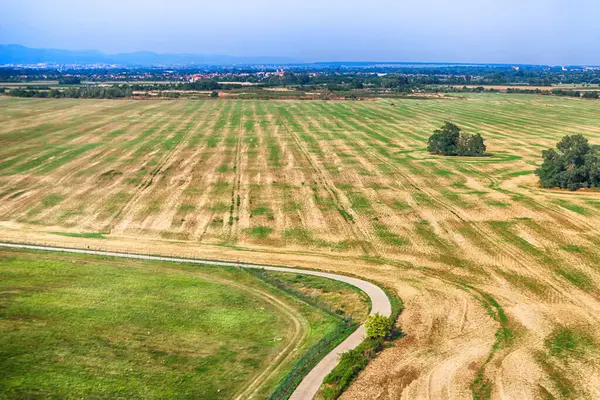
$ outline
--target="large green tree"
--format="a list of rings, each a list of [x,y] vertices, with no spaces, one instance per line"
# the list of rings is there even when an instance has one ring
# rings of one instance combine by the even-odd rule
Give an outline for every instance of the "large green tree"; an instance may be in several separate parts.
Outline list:
[[[457,146],[460,135],[460,128],[451,122],[445,122],[442,128],[435,130],[433,134],[428,141],[428,149],[431,153],[447,155],[457,155]]]
[[[441,129],[436,129],[428,141],[428,151],[432,153],[450,156],[479,156],[485,154],[486,148],[484,140],[479,133],[474,135],[462,133],[460,128],[456,125],[450,122],[445,122]]]
[[[581,188],[596,187],[600,187],[600,150],[596,147],[590,146],[587,138],[580,134],[566,136],[557,144],[556,149],[549,149],[542,152],[543,161],[536,173],[540,179],[540,186],[547,188],[559,187],[564,189],[575,190]]]

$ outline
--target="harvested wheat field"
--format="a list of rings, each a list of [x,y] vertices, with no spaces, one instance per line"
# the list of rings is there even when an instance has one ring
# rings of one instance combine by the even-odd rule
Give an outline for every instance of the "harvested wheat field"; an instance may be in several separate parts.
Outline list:
[[[399,322],[406,334],[368,366],[342,398],[349,399],[453,399],[600,398],[600,192],[549,191],[538,188],[534,171],[541,161],[541,153],[567,134],[582,133],[594,144],[600,144],[600,108],[597,101],[524,95],[472,94],[464,98],[400,100],[352,101],[165,101],[41,100],[0,98],[0,240],[205,257],[317,268],[362,276],[389,286],[406,302]],[[430,156],[425,149],[428,136],[448,119],[468,133],[482,133],[491,156],[480,158]]]

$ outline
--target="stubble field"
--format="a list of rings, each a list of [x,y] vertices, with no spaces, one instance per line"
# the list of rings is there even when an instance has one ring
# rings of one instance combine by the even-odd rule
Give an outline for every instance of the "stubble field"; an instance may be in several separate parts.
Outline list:
[[[600,144],[599,107],[596,101],[521,95],[483,94],[463,98],[327,102],[315,101],[127,101],[0,99],[0,239],[189,255],[315,267],[360,275],[389,285],[404,299],[406,310],[400,319],[407,336],[375,359],[346,394],[345,398],[519,398],[600,396],[600,371],[596,358],[600,341],[600,271],[600,193],[540,190],[533,175],[543,149],[553,146],[564,134],[581,133]],[[446,120],[451,120],[469,133],[481,133],[486,139],[490,158],[442,158],[425,152],[427,137]]]

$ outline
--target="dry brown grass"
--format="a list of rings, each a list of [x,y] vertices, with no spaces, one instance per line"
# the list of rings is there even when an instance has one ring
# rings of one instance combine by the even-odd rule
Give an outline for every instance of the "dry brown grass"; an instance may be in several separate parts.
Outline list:
[[[0,240],[25,241],[313,267],[360,275],[392,286],[407,304],[400,321],[407,335],[370,365],[344,396],[350,398],[471,398],[473,389],[492,398],[535,398],[545,391],[557,397],[600,397],[600,373],[593,359],[566,361],[551,355],[543,343],[557,326],[584,328],[600,344],[599,324],[600,194],[593,192],[576,193],[539,190],[532,172],[539,163],[541,150],[554,145],[564,134],[581,133],[600,144],[597,103],[583,100],[520,95],[468,95],[468,101],[404,100],[363,102],[219,101],[193,102],[159,102],[0,99]],[[426,139],[445,120],[451,120],[470,133],[482,133],[493,156],[479,159],[435,157],[424,151]],[[58,236],[52,232],[103,232],[105,239]],[[566,376],[574,384],[571,392],[560,385]],[[69,159],[69,152],[84,149]]]

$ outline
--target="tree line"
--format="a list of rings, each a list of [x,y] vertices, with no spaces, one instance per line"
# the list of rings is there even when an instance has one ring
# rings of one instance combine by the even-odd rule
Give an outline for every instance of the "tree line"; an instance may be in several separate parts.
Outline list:
[[[88,98],[107,99],[131,97],[133,93],[131,87],[124,85],[114,85],[109,87],[91,86],[72,88],[68,88],[64,90],[54,89],[47,90],[25,89],[16,88],[7,92],[8,96],[19,97],[54,98]]]
[[[340,76],[346,83],[355,79],[363,83],[376,85],[393,75],[406,77],[415,83],[424,84],[479,84],[483,85],[516,84],[538,86],[549,86],[555,84],[593,84],[600,83],[600,70],[577,68],[570,68],[564,71],[561,66],[519,65],[518,68],[508,65],[416,65],[412,64],[368,65],[368,63],[316,63],[286,67],[285,79],[275,76],[261,76],[257,73],[274,72],[277,68],[260,66],[235,67],[229,66],[176,67],[86,68],[67,69],[45,68],[18,68],[14,67],[0,68],[0,81],[6,81],[78,79],[90,81],[100,81],[113,80],[115,76],[121,76],[130,81],[167,81],[198,73],[219,73],[219,81],[235,81],[262,82],[269,85],[285,84],[294,85],[314,85],[339,83]]]
[[[192,90],[203,91],[228,90],[244,88],[244,86],[240,84],[223,84],[211,79],[205,79],[193,82],[156,84],[136,83],[129,84],[134,91],[145,91],[168,90],[190,91]]]
[[[596,99],[600,98],[600,95],[598,91],[587,91],[569,90],[554,88],[556,89],[549,90],[518,88],[507,88],[506,93],[523,94],[534,94],[547,95],[560,96],[581,98],[590,99]]]

